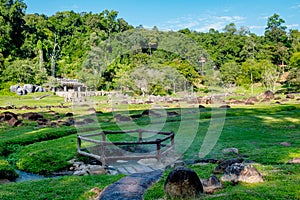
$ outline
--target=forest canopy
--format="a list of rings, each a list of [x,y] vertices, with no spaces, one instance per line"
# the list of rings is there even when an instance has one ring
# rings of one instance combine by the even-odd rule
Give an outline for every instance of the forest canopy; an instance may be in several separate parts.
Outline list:
[[[261,83],[267,88],[272,90],[276,83],[286,84],[290,87],[299,87],[300,55],[300,32],[296,30],[287,30],[284,20],[276,13],[267,19],[264,35],[260,36],[250,32],[247,27],[238,27],[233,23],[226,25],[222,31],[211,29],[207,32],[199,32],[185,29],[174,32],[163,32],[154,27],[150,31],[142,26],[134,27],[124,19],[118,17],[118,11],[112,10],[105,10],[100,13],[65,11],[49,16],[42,14],[26,14],[26,4],[21,0],[0,0],[0,90],[12,84],[44,84],[56,77],[78,79],[85,82],[90,89],[99,90],[113,90],[117,89],[126,90],[130,89],[137,93],[160,94],[168,94],[173,93],[184,86],[175,81],[186,80],[196,90],[213,83],[221,86],[238,85],[248,87],[256,83]],[[118,37],[124,37],[131,50],[123,53]],[[217,79],[211,82],[211,74],[214,70],[220,73]],[[112,56],[113,59],[106,63],[108,56],[104,59],[103,55]],[[285,73],[285,80],[279,79]],[[113,51],[109,48],[115,47]],[[187,51],[183,53],[178,50]]]

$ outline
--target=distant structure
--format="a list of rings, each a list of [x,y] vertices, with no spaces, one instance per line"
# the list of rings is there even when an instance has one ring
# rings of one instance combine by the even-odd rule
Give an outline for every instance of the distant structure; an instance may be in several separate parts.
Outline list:
[[[87,88],[85,84],[80,82],[76,79],[57,78],[57,82],[63,90],[64,92],[68,92],[70,90],[78,92],[85,92]]]

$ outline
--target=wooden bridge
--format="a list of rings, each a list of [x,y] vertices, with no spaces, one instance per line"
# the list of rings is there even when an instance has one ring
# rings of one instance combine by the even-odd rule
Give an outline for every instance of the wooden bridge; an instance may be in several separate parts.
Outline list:
[[[145,130],[137,129],[139,130],[117,131],[103,131],[99,133],[88,134],[84,135],[79,135],[77,139],[78,143],[78,150],[77,148],[79,154],[91,157],[101,161],[103,166],[110,160],[130,160],[135,159],[156,158],[158,162],[161,162],[162,157],[169,152],[174,149],[174,132],[161,132]],[[147,145],[148,147],[151,146],[156,151],[142,152],[144,153],[131,152],[125,151],[127,150],[117,151],[113,150],[113,148],[124,146],[131,147],[135,146],[138,145],[142,147]],[[118,134],[137,134],[138,141],[115,141],[111,142],[107,136],[112,135],[116,135]],[[156,137],[159,137],[154,139],[144,140],[143,135],[144,133],[148,133],[152,134]],[[85,148],[82,148],[82,142],[88,142],[89,144],[93,144]]]

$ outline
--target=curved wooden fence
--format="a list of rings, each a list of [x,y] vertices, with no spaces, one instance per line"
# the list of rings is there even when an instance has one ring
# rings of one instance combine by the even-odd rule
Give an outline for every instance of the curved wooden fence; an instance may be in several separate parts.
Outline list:
[[[116,160],[121,159],[125,160],[151,158],[156,158],[160,162],[163,155],[174,149],[174,132],[160,132],[145,130],[137,129],[139,130],[117,131],[103,131],[99,133],[88,134],[84,135],[79,135],[77,138],[78,145],[77,149],[78,153],[82,155],[91,157],[96,159],[102,162],[102,165],[105,165],[108,160]],[[106,153],[107,147],[114,145],[118,147],[124,145],[132,146],[137,145],[154,145],[156,148],[155,154],[151,153],[152,152],[146,153],[130,153],[127,155],[109,155]],[[138,140],[136,141],[116,141],[112,142],[108,140],[107,136],[110,135],[124,134],[128,134],[132,134],[136,133]],[[94,144],[99,150],[97,154],[89,152],[87,148],[82,148],[82,142],[85,141]],[[154,140],[143,140],[143,133],[152,133],[158,135],[162,137]],[[97,137],[101,136],[101,140],[97,139],[93,139],[93,137]],[[167,145],[166,143],[169,139],[170,141]]]

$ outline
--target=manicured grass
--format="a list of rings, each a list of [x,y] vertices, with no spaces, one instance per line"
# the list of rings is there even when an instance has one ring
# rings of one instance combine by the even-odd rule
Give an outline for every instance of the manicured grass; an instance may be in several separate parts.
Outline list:
[[[175,146],[177,151],[185,161],[195,160],[199,159],[199,153],[202,146],[209,130],[220,130],[220,135],[216,134],[216,143],[204,158],[225,159],[239,157],[255,162],[257,167],[264,176],[265,182],[260,184],[239,184],[235,186],[225,183],[225,187],[213,195],[209,195],[205,198],[220,199],[300,199],[299,188],[300,170],[298,165],[290,165],[284,164],[289,160],[296,157],[300,157],[300,105],[292,101],[283,105],[269,103],[259,104],[253,106],[236,105],[227,110],[210,107],[200,110],[196,107],[192,107],[188,105],[178,108],[170,107],[167,111],[175,111],[181,114],[180,116],[158,117],[152,117],[144,116],[131,122],[116,123],[113,113],[104,110],[110,106],[106,102],[103,107],[98,104],[95,110],[103,110],[104,113],[94,116],[96,123],[89,125],[74,127],[46,128],[36,130],[34,122],[25,121],[24,126],[11,128],[1,123],[0,138],[0,153],[1,159],[7,159],[19,169],[30,172],[45,174],[65,169],[69,166],[67,161],[77,156],[76,149],[77,142],[75,133],[82,134],[96,132],[103,130],[126,130],[139,128],[162,131],[175,131]],[[98,178],[92,177],[64,177],[60,179],[49,179],[33,182],[16,183],[0,186],[0,199],[22,199],[22,196],[31,199],[77,199],[87,191],[97,185]],[[128,116],[134,114],[140,114],[151,106],[147,105],[136,105],[132,106],[122,105],[115,112]],[[145,199],[158,199],[164,197],[163,184],[168,172],[166,172],[163,179],[147,192]],[[195,170],[201,178],[208,178],[215,166],[210,164],[205,166],[188,166]],[[126,134],[108,137],[113,141],[122,141],[136,140],[136,136]],[[239,155],[224,155],[221,149],[235,147],[239,149]],[[43,105],[50,104],[59,105],[59,98],[49,96],[44,99]],[[109,178],[110,181],[103,183],[104,185],[114,181],[110,176],[101,176],[101,179]],[[105,102],[105,97],[97,97],[98,102]],[[280,142],[287,142],[292,146],[282,146]],[[26,97],[32,106],[32,97]],[[56,110],[62,114],[69,110]],[[82,188],[75,186],[75,181],[78,185],[83,184]],[[12,101],[19,102],[17,98]],[[32,183],[34,188],[29,188]],[[84,110],[80,115],[85,114]],[[16,110],[14,112],[24,112]]]
[[[81,177],[75,176],[67,176],[59,178],[51,178],[35,181],[29,181],[17,183],[13,183],[2,185],[0,185],[0,199],[5,200],[24,200],[30,199],[34,200],[57,199],[66,200],[83,199],[87,199],[86,193],[90,190],[95,187],[102,189],[108,185],[116,181],[122,177],[122,175],[113,176],[107,175],[95,175],[91,176],[85,176]]]
[[[67,161],[75,157],[77,153],[77,142],[76,144],[77,139],[75,134],[72,135],[53,140],[35,143],[27,146],[14,153],[9,156],[10,160],[21,170],[39,174],[45,174],[56,171],[64,169],[70,165]]]

